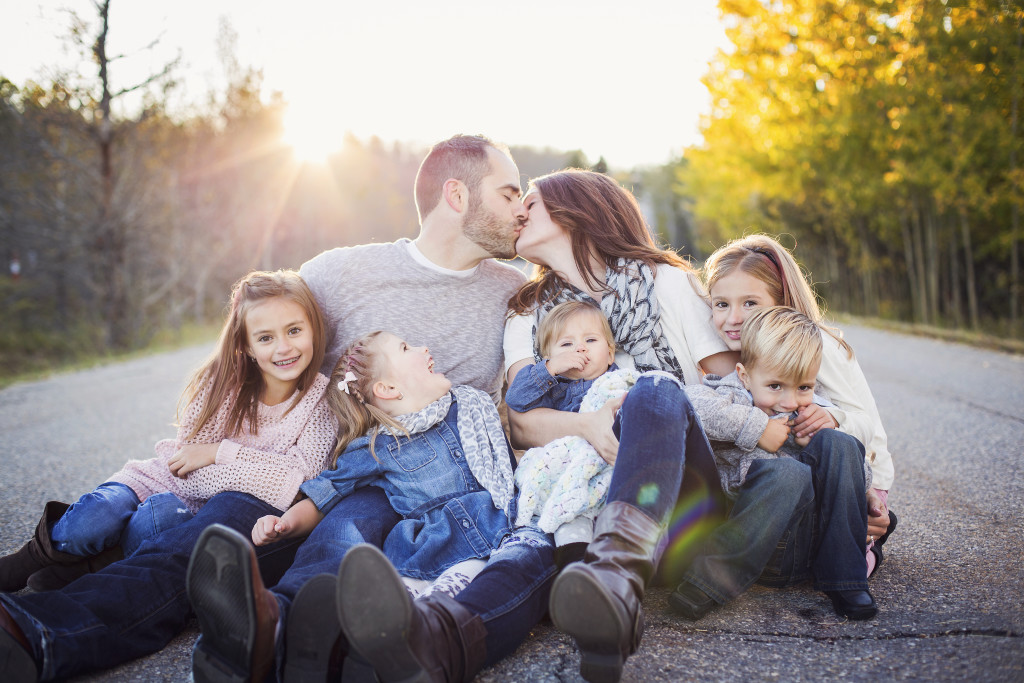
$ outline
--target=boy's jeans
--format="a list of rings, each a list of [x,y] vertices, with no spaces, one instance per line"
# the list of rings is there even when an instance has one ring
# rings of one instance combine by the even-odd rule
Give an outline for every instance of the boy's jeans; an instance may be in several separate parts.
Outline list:
[[[736,597],[756,581],[766,585],[781,587],[813,577],[817,590],[867,590],[866,565],[864,555],[867,516],[863,468],[864,448],[854,437],[832,430],[821,430],[796,459],[785,457],[755,461],[751,466],[728,520],[711,533],[704,550],[683,577],[722,605]]]

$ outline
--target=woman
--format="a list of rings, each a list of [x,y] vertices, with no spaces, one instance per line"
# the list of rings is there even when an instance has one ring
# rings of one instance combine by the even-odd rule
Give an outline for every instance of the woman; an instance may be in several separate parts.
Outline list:
[[[534,348],[535,323],[555,305],[569,299],[592,300],[603,310],[623,352],[615,359],[619,366],[670,373],[643,377],[623,400],[613,401],[596,413],[569,413],[539,408],[523,413],[508,412],[514,445],[521,448],[540,446],[566,435],[585,437],[606,460],[615,465],[605,508],[596,520],[593,538],[582,561],[567,566],[553,587],[550,605],[553,622],[574,637],[581,652],[581,674],[588,680],[618,680],[624,660],[637,649],[643,628],[641,605],[645,587],[657,566],[664,529],[680,492],[685,463],[709,490],[708,503],[720,493],[710,448],[680,384],[700,381],[701,371],[728,374],[737,360],[711,326],[711,310],[698,293],[698,283],[690,268],[676,254],[656,248],[634,197],[605,175],[570,169],[534,179],[524,201],[530,214],[517,243],[518,254],[538,265],[533,278],[512,298],[504,345],[508,382],[523,368],[540,360]]]

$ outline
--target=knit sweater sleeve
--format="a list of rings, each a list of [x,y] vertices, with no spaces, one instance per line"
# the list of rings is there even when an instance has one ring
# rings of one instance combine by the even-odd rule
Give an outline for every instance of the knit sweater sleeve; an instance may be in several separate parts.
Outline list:
[[[231,490],[248,493],[279,509],[286,509],[294,499],[302,482],[318,475],[325,465],[333,445],[338,425],[323,399],[328,380],[319,374],[314,384],[299,403],[282,417],[261,423],[258,435],[241,434],[221,442],[215,463],[199,469],[189,474],[181,486],[191,495],[206,500],[220,492]]]
[[[709,439],[731,443],[745,451],[750,451],[757,447],[757,443],[767,427],[768,417],[764,412],[752,405],[748,395],[730,381],[731,375],[725,378],[710,375],[705,378],[705,383],[694,385],[686,385],[684,388],[700,419],[705,432]]]

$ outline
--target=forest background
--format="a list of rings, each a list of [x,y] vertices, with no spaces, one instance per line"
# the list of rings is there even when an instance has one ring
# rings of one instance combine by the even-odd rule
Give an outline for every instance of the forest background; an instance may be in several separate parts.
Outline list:
[[[524,179],[572,165],[608,172],[637,195],[658,240],[697,263],[728,239],[758,230],[779,236],[805,266],[830,311],[981,333],[1000,339],[1024,340],[1021,299],[1020,224],[1024,195],[1020,110],[1024,84],[1024,8],[1020,2],[992,0],[720,0],[719,8],[731,46],[715,55],[704,79],[712,104],[700,127],[703,140],[667,164],[623,169],[573,150],[511,148]],[[324,164],[302,163],[281,139],[286,102],[280,93],[265,92],[260,71],[237,62],[230,26],[222,30],[220,54],[229,85],[185,116],[169,113],[165,103],[176,82],[173,61],[127,89],[110,85],[118,57],[106,43],[110,25],[118,20],[108,1],[97,0],[95,16],[74,16],[68,42],[89,55],[96,69],[89,78],[59,73],[51,82],[16,84],[0,75],[0,255],[8,266],[0,280],[2,375],[146,346],[155,336],[219,322],[231,283],[252,268],[296,267],[322,249],[416,235],[418,223],[411,188],[424,148],[350,136]],[[128,116],[112,105],[121,97],[138,96],[141,104]],[[672,64],[663,64],[667,84],[670,88]]]

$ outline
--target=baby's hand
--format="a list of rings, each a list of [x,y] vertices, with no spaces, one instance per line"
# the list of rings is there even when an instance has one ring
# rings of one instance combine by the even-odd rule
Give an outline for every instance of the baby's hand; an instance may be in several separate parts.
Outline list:
[[[797,417],[793,421],[793,432],[800,447],[806,446],[809,441],[819,430],[827,428],[834,428],[838,426],[831,414],[815,403],[799,408]]]
[[[764,450],[773,453],[777,452],[785,443],[790,433],[790,429],[785,419],[769,419],[765,429],[758,441],[758,446]]]
[[[265,545],[282,539],[287,533],[288,529],[288,525],[282,518],[272,515],[267,515],[257,520],[252,530],[252,539],[254,544],[258,546]]]
[[[552,376],[559,375],[571,370],[582,372],[586,364],[587,358],[587,354],[582,351],[571,351],[573,352],[563,353],[557,355],[547,361],[547,367],[548,371]]]

